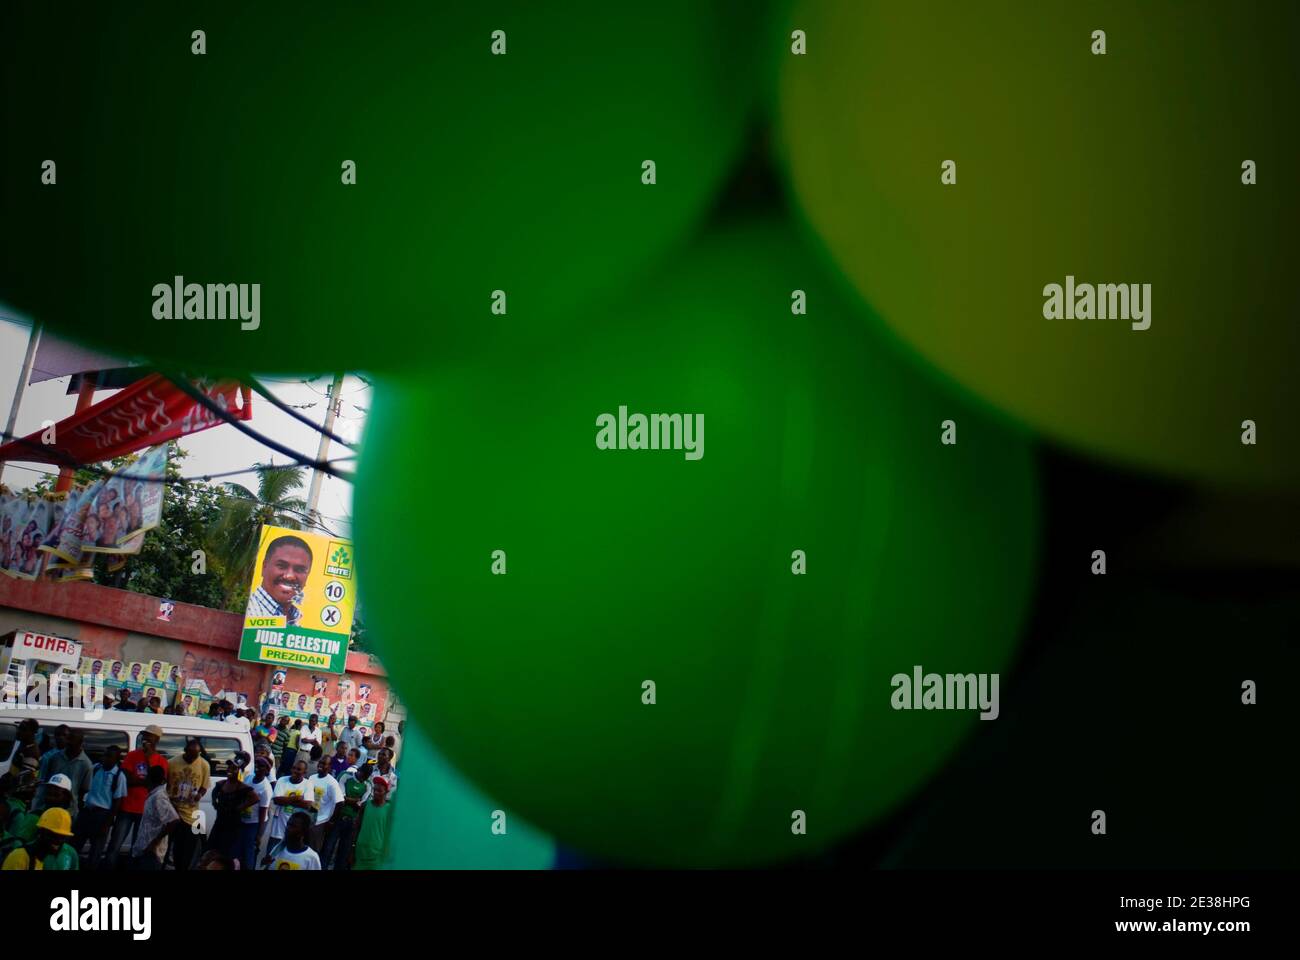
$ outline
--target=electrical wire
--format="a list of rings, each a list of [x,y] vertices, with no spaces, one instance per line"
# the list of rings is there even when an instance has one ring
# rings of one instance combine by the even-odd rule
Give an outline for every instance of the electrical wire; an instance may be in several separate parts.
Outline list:
[[[335,470],[329,463],[309,458],[251,428],[194,386],[190,379],[185,376],[162,371],[173,384],[210,412],[249,437],[304,466],[310,467],[328,475],[352,482],[352,475]]]
[[[172,477],[168,476],[148,476],[141,473],[124,473],[121,469],[113,470],[90,463],[79,463],[73,460],[64,466],[70,470],[84,470],[100,477],[116,476],[123,480],[139,480],[143,483],[186,484],[201,480],[207,483],[225,476],[237,476],[241,473],[255,473],[267,470],[287,470],[291,464],[254,464],[241,470],[228,470],[217,473],[197,473],[193,476]],[[34,473],[42,473],[46,476],[59,476],[59,473],[7,462],[4,467],[12,467],[16,470],[25,470]],[[344,463],[357,459],[356,454],[348,454],[347,457],[336,457],[328,463]],[[0,435],[9,440],[24,440],[6,431],[0,431]],[[342,480],[350,480],[352,475],[342,476],[336,475]],[[29,442],[29,446],[45,449],[45,447]],[[295,464],[295,466],[305,466],[305,464]]]
[[[120,473],[114,474],[110,471],[102,471],[105,476],[109,475],[137,479],[148,482],[160,482],[174,487],[185,486],[200,481],[209,483],[214,479],[260,471],[256,466],[241,469],[190,477],[173,478],[145,477],[130,477]],[[213,488],[210,492],[219,498],[254,503],[258,505],[271,505],[254,497],[250,498]],[[9,463],[5,467],[57,478],[60,474],[55,472]],[[281,512],[291,514],[312,521],[312,514],[285,508],[277,508]],[[343,517],[320,515],[320,519],[352,524],[351,516]],[[99,468],[84,467],[79,469],[94,470],[99,473]],[[10,495],[23,496],[24,492],[14,492]],[[339,460],[354,460],[356,457],[344,457]]]
[[[298,421],[350,449],[355,449],[355,445],[332,431],[325,429],[323,425],[319,425],[295,410],[275,396],[255,378],[250,375],[246,375],[240,378],[278,409],[288,414]]]
[[[251,428],[215,402],[192,384],[188,378],[165,374],[181,390],[206,409],[241,432],[265,446],[288,457],[300,465],[308,467],[349,482],[353,482],[353,475],[334,469],[330,462],[320,461],[305,456]],[[64,467],[76,469],[96,469],[81,464],[58,449],[10,434],[6,431],[0,431],[6,440],[15,440],[42,452],[42,462],[52,456]],[[322,433],[324,429],[295,413],[294,415]],[[354,444],[339,438],[339,442],[351,449],[355,449]],[[155,479],[128,476],[128,479]]]

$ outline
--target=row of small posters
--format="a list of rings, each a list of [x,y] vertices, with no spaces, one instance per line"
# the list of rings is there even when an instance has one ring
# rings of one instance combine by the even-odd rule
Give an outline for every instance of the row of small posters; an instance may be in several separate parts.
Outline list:
[[[15,578],[34,580],[46,573],[68,580],[91,580],[95,553],[113,555],[110,571],[122,568],[130,555],[139,554],[146,533],[161,524],[167,451],[165,443],[152,448],[108,477],[63,493],[39,495],[0,493],[0,572]]]
[[[79,674],[89,680],[102,679],[106,692],[116,700],[119,688],[126,687],[135,702],[157,696],[163,708],[178,700],[186,715],[205,715],[213,701],[224,698],[241,708],[249,706],[248,694],[223,691],[224,697],[213,695],[207,690],[188,686],[178,665],[159,660],[129,661],[96,657],[81,657]],[[311,694],[277,688],[266,696],[264,707],[275,711],[277,716],[306,719],[314,713],[324,721],[332,714],[343,725],[350,716],[357,716],[360,727],[369,728],[378,718],[378,704],[369,700],[369,684],[362,691],[366,699],[332,701],[319,693]]]
[[[175,701],[179,701],[185,713],[193,715],[204,713],[217,698],[204,688],[186,688],[185,681],[178,665],[159,660],[143,661],[128,661],[96,657],[81,657],[79,674],[87,681],[101,680],[108,695],[116,699],[120,688],[127,688],[134,702],[158,697],[163,708]]]
[[[329,701],[326,697],[285,690],[269,693],[266,703],[267,708],[275,711],[277,717],[286,716],[305,719],[314,713],[325,723],[332,714],[340,725],[345,724],[348,717],[357,716],[360,727],[369,728],[378,718],[378,705],[369,701],[354,700],[350,702],[338,701]]]

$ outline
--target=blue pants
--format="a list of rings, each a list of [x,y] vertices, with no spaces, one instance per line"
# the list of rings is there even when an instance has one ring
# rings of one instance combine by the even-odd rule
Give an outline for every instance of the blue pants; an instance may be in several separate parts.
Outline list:
[[[79,813],[75,823],[73,844],[79,853],[86,842],[90,842],[90,852],[89,865],[90,869],[98,869],[109,839],[108,823],[111,813],[110,809],[86,805]]]
[[[260,834],[262,825],[258,823],[241,823],[237,856],[240,862],[240,870],[252,870],[257,868],[256,860]]]
[[[108,859],[108,865],[110,869],[116,868],[120,852],[124,847],[128,850],[127,857],[128,863],[131,857],[129,850],[140,824],[142,814],[138,813],[124,813],[120,813],[114,823],[107,853]]]

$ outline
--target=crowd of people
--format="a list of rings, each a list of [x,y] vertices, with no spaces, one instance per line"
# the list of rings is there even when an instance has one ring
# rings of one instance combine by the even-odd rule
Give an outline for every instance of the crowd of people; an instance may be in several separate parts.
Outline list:
[[[0,780],[0,870],[207,869],[377,869],[387,859],[389,834],[399,777],[395,763],[402,736],[387,734],[381,721],[367,734],[352,716],[341,729],[332,715],[323,725],[314,713],[305,721],[239,709],[225,701],[213,704],[208,716],[217,721],[241,715],[250,721],[253,753],[237,750],[217,773],[222,778],[213,786],[213,763],[199,738],[188,738],[180,754],[167,758],[157,748],[164,731],[152,723],[139,733],[137,745],[123,756],[118,745],[109,745],[97,763],[85,754],[83,732],[61,724],[40,743],[38,722],[28,718],[19,723],[11,769]],[[215,819],[209,824],[201,804],[209,796]],[[147,705],[118,705],[113,708],[161,712]]]

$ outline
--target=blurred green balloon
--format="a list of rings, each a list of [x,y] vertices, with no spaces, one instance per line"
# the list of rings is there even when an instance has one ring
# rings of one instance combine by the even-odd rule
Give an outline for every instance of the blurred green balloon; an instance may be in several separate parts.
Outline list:
[[[501,806],[474,789],[437,751],[414,725],[407,725],[400,760],[400,779],[390,851],[392,869],[550,869],[556,857],[554,844],[523,821],[504,810],[504,832],[493,832],[494,816]]]
[[[1295,321],[1293,235],[1299,207],[1293,169],[1300,143],[1294,112],[1294,42],[1300,14],[1294,5],[1237,7],[1172,1],[1090,4],[846,3],[802,0],[789,21],[807,32],[807,55],[783,57],[780,102],[781,138],[794,194],[838,266],[901,338],[978,394],[1053,437],[1095,454],[1179,476],[1266,486],[1300,481],[1300,446],[1294,413],[1300,406],[1300,326]],[[1124,319],[1044,319],[1044,288],[1069,277],[1079,284],[1151,284],[1149,330],[1136,330]],[[1242,444],[1243,420],[1257,423],[1257,444]],[[941,183],[943,162],[954,161],[955,185]],[[1257,184],[1243,184],[1246,160],[1256,163]],[[1105,55],[1093,55],[1097,29],[1105,32]]]
[[[924,380],[861,325],[783,227],[753,222],[708,236],[604,316],[592,336],[539,351],[484,356],[421,378],[394,378],[377,386],[357,488],[356,525],[367,626],[410,708],[439,748],[479,786],[567,846],[612,861],[680,865],[748,864],[813,853],[897,806],[934,772],[976,722],[970,711],[894,711],[890,678],[917,665],[939,672],[998,672],[1010,662],[1031,590],[1038,498],[1032,455],[1025,441]],[[632,412],[704,415],[702,457],[680,449],[597,449],[597,418],[624,405]],[[940,445],[941,421],[956,421],[958,445]],[[791,314],[795,290],[807,294],[807,316]],[[796,810],[806,814],[807,835],[791,832]],[[807,573],[794,575],[795,551],[803,551]]]
[[[391,0],[373,8],[348,4],[146,2],[126,4],[7,3],[0,17],[0,64],[6,88],[6,148],[0,155],[0,207],[5,213],[0,300],[64,333],[123,352],[173,360],[194,369],[382,369],[454,355],[460,348],[554,336],[584,307],[598,303],[665,253],[704,215],[741,144],[760,83],[764,5],[663,0],[648,8],[583,0],[558,6],[525,1],[481,4]],[[260,284],[257,330],[228,319],[206,319],[156,319],[154,287],[179,277],[196,284]],[[642,184],[644,161],[656,163],[656,184]],[[506,315],[492,313],[496,289],[505,292]],[[44,161],[54,160],[55,184],[42,183]]]

